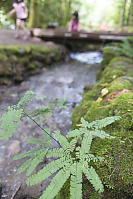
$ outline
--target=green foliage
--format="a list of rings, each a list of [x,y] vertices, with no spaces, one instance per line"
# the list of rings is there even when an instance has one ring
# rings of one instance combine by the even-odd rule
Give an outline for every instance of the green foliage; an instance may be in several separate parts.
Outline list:
[[[58,159],[53,161],[49,163],[42,169],[36,174],[35,174],[28,178],[27,183],[29,185],[33,185],[39,183],[43,181],[54,173],[58,171],[58,172],[55,176],[50,184],[44,192],[40,198],[44,199],[48,197],[52,199],[57,195],[61,188],[64,184],[66,180],[70,177],[70,193],[71,199],[81,199],[82,197],[82,173],[84,173],[89,181],[91,182],[94,187],[99,193],[103,192],[104,189],[101,181],[98,176],[98,175],[93,167],[89,165],[92,161],[96,162],[98,161],[102,161],[102,157],[96,157],[92,154],[89,154],[92,140],[92,136],[88,130],[88,135],[84,136],[82,142],[80,146],[76,146],[78,140],[74,138],[70,142],[62,135],[61,135],[59,131],[55,131],[55,135],[61,146],[61,148],[59,148],[49,149],[46,155],[47,158],[53,158],[58,157]],[[87,132],[87,127],[83,125],[82,128],[86,129]],[[55,184],[56,183],[56,187],[53,191],[53,187],[55,187]],[[51,193],[52,190],[52,195]]]
[[[111,136],[101,129],[107,126],[120,119],[119,115],[114,117],[110,117],[100,120],[89,123],[82,118],[80,128],[72,131],[68,133],[66,137],[61,134],[60,131],[56,131],[51,135],[48,129],[44,128],[40,128],[43,130],[43,138],[29,138],[27,141],[32,144],[36,145],[36,148],[27,152],[25,152],[14,157],[14,161],[23,158],[29,158],[19,167],[18,171],[19,173],[23,172],[27,169],[26,175],[29,176],[27,180],[27,185],[32,185],[40,183],[45,180],[53,174],[55,174],[51,182],[39,199],[44,199],[48,198],[50,199],[54,199],[65,183],[70,178],[70,199],[82,199],[82,175],[84,174],[88,180],[93,186],[97,193],[103,193],[104,189],[102,182],[99,177],[95,169],[92,165],[97,164],[97,162],[103,161],[103,157],[93,155],[90,151],[93,140],[97,137],[102,139],[106,138],[113,139],[116,137]],[[33,100],[35,96],[32,91],[28,91],[25,95],[16,106],[9,108],[8,112],[2,116],[4,119],[1,125],[3,129],[2,134],[3,138],[7,138],[11,136],[13,132],[17,125],[17,123],[22,117],[27,116],[34,122],[39,126],[39,124],[32,118],[33,112],[29,115],[25,112],[24,107],[29,104]],[[40,163],[43,162],[44,158],[50,158],[51,162],[47,163],[43,168],[36,173],[32,174],[33,172]],[[50,148],[51,141],[51,137],[58,143],[59,147],[55,148]],[[12,129],[6,132],[7,128]],[[12,118],[11,117],[15,118],[15,122]],[[53,111],[53,106],[49,105],[51,106]],[[5,116],[8,120],[6,121]]]
[[[11,134],[15,131],[19,121],[22,115],[23,111],[24,110],[20,109],[16,110],[13,106],[9,106],[8,108],[8,112],[2,115],[2,117],[0,119],[1,122],[0,137],[1,140],[9,140],[7,139],[13,135]]]
[[[25,111],[25,109],[36,97],[33,91],[27,91],[25,94],[18,103],[17,105],[8,107],[8,111],[2,115],[0,119],[1,123],[0,134],[0,140],[8,140],[8,138],[12,136],[16,129],[21,118],[29,116],[30,120],[32,116],[32,122],[35,122],[35,119],[38,120],[38,124],[44,122],[52,113],[56,108],[66,108],[68,104],[64,105],[63,106],[64,100],[52,100],[49,104],[38,109],[33,110],[29,111]],[[48,132],[46,131],[48,130],[44,129],[45,132]],[[43,96],[42,96],[43,98],[45,97]],[[35,138],[34,141],[35,143]]]
[[[31,174],[40,163],[43,162],[44,158],[45,157],[49,147],[50,147],[51,141],[51,137],[50,137],[46,134],[43,132],[43,138],[29,138],[28,137],[27,142],[32,144],[37,145],[37,148],[34,149],[15,156],[14,159],[15,160],[21,159],[27,157],[29,157],[30,158],[26,161],[19,167],[18,172],[21,173],[25,171],[27,168],[26,176],[32,175]],[[49,134],[51,133],[47,130],[47,131]]]
[[[22,117],[23,117],[24,113],[23,107],[29,104],[29,102],[30,104],[34,95],[35,94],[31,91],[27,91],[25,95],[16,106],[9,106],[8,109],[7,113],[3,114],[1,118],[0,117],[1,124],[0,139],[5,140],[3,139],[8,140],[8,138],[12,136],[12,135],[15,131],[17,127],[18,123]]]
[[[133,58],[133,37],[129,36],[131,37],[127,37],[123,39],[122,43],[118,44],[120,45],[118,46],[115,44],[112,45],[112,48],[116,53],[120,53],[120,54],[130,58]],[[108,46],[103,49],[104,50],[108,49]],[[109,47],[110,49],[111,47],[111,46]]]
[[[123,54],[124,55],[130,58],[133,58],[133,37],[128,37],[124,39],[123,40],[123,41],[120,46],[120,48],[116,48],[116,50],[117,50]]]

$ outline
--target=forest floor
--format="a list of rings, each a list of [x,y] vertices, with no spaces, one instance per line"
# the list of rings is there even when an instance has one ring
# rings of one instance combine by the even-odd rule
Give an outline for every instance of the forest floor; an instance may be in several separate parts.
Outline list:
[[[17,39],[15,39],[15,32],[14,30],[10,30],[0,29],[0,45],[34,45],[49,46],[56,45],[52,42],[47,42],[43,41],[40,39],[39,38],[31,37],[27,40],[23,40],[23,33],[24,32],[20,31],[20,37]]]

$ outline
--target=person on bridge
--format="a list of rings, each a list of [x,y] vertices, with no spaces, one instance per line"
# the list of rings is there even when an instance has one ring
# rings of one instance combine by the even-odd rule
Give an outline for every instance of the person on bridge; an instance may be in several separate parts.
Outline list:
[[[26,21],[28,16],[28,10],[23,0],[16,0],[13,4],[13,8],[8,14],[8,16],[10,16],[15,13],[16,13],[17,18],[16,21],[16,33],[15,38],[19,38],[19,30],[20,26],[21,26],[24,32],[24,36],[23,39],[25,40],[29,39],[29,34],[25,24]]]
[[[78,12],[76,11],[72,14],[72,18],[70,23],[69,30],[70,32],[75,31],[80,31],[79,24],[79,19]]]

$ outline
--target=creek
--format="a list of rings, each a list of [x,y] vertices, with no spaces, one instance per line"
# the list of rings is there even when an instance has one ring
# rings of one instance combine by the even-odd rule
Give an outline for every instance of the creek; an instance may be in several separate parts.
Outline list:
[[[92,85],[96,83],[96,73],[99,69],[99,66],[102,60],[102,54],[99,52],[87,52],[83,53],[71,53],[70,55],[71,59],[67,62],[56,64],[49,68],[43,68],[43,71],[41,73],[31,77],[30,76],[28,80],[23,82],[19,85],[15,85],[8,88],[4,87],[0,88],[0,115],[6,110],[7,106],[12,105],[17,103],[27,90],[33,90],[37,96],[47,96],[47,98],[42,100],[38,98],[32,106],[37,108],[52,100],[50,99],[56,98],[60,99],[65,98],[65,102],[70,104],[66,109],[56,110],[50,118],[46,120],[46,124],[50,129],[52,131],[58,128],[65,135],[71,128],[71,116],[73,108],[80,103],[85,85]],[[26,138],[34,136],[39,137],[41,134],[40,129],[35,125],[23,119],[20,123],[18,128],[13,137],[6,141],[0,141],[0,184],[2,188],[2,193],[1,199],[7,199],[11,198],[15,199],[19,198],[23,199],[28,195],[30,199],[33,195],[36,199],[48,182],[45,183],[36,189],[26,187],[25,183],[25,178],[24,174],[18,174],[16,171],[23,161],[13,161],[12,159],[15,154],[29,150],[33,147],[25,142]],[[53,143],[54,147],[55,145],[54,141]]]

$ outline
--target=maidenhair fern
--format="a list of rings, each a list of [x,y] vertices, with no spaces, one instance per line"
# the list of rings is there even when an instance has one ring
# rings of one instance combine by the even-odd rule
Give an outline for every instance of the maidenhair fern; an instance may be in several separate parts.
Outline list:
[[[43,131],[43,138],[30,138],[26,141],[37,146],[34,149],[27,152],[25,152],[14,157],[14,161],[23,158],[28,158],[20,167],[18,170],[20,173],[26,170],[26,174],[28,177],[27,181],[27,185],[32,185],[40,183],[48,178],[54,174],[54,176],[50,183],[46,189],[42,194],[39,199],[54,199],[63,186],[66,181],[70,178],[70,199],[82,199],[82,175],[84,174],[88,180],[92,185],[97,192],[102,193],[104,189],[102,182],[99,177],[92,165],[92,162],[95,162],[95,164],[99,161],[105,160],[99,156],[94,156],[90,151],[92,143],[95,137],[98,137],[102,139],[108,138],[109,139],[113,139],[116,138],[106,133],[102,128],[103,128],[121,118],[118,116],[110,117],[100,120],[94,121],[89,123],[82,118],[79,126],[80,128],[69,132],[66,137],[61,134],[60,131],[56,131],[51,135],[48,129],[42,128],[36,121],[34,117],[37,113],[37,115],[41,114],[35,110],[29,115],[25,112],[24,108],[24,104],[26,105],[30,102],[29,97],[33,99],[33,93],[28,93],[17,105],[13,107],[9,107],[8,112],[1,117],[2,124],[0,128],[5,129],[0,132],[0,138],[6,138],[10,137],[15,129],[18,122],[22,117],[26,116],[38,125]],[[32,174],[38,164],[44,160],[44,158],[50,158],[51,162],[45,164],[45,166],[35,174]],[[50,148],[51,138],[52,138],[58,143],[58,147],[54,148]]]

